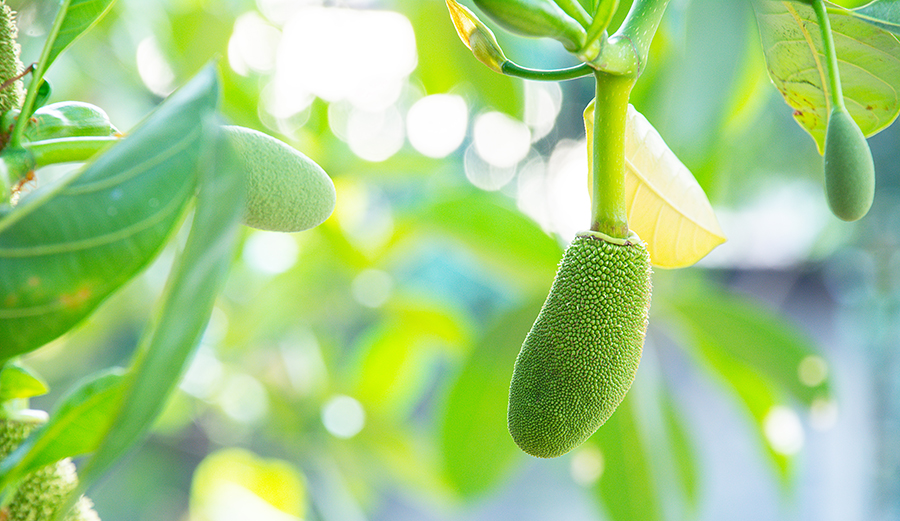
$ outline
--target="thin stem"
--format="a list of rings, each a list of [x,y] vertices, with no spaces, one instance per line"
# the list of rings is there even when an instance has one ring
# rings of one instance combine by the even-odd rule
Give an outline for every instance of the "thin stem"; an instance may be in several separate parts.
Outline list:
[[[624,182],[625,161],[624,156],[624,140],[628,102],[634,79],[598,71],[595,73],[596,87],[592,142],[592,148],[589,152],[592,156],[592,217],[591,230],[600,232],[616,238],[626,238],[629,234]]]
[[[506,61],[501,66],[501,72],[506,75],[517,77],[530,80],[545,81],[560,81],[574,79],[591,74],[595,70],[585,63],[563,69],[543,70],[526,68],[518,65],[511,61]]]
[[[824,54],[827,60],[828,78],[829,86],[833,107],[842,111],[846,111],[843,97],[836,52],[829,20],[823,0],[814,0],[813,5],[817,18],[818,24],[820,28]]]

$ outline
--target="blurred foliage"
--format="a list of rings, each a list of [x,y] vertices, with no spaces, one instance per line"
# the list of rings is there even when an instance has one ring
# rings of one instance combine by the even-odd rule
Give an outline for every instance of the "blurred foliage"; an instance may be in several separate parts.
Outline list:
[[[593,92],[581,79],[563,84],[554,128],[534,140],[510,180],[493,190],[478,189],[467,177],[480,161],[474,145],[476,116],[496,110],[523,121],[528,116],[526,83],[496,75],[477,62],[459,41],[441,0],[294,2],[287,0],[120,0],[101,23],[58,58],[48,74],[54,100],[85,100],[105,108],[118,129],[131,129],[165,94],[194,76],[211,58],[221,57],[223,112],[230,121],[274,134],[318,161],[335,180],[339,207],[321,227],[292,236],[245,230],[222,295],[191,366],[146,445],[89,492],[103,520],[224,519],[256,504],[261,519],[500,519],[521,504],[548,503],[555,518],[565,518],[580,507],[554,498],[577,494],[592,519],[639,520],[709,518],[717,485],[710,482],[712,450],[701,441],[693,388],[714,389],[735,414],[706,420],[747,436],[763,471],[752,475],[728,461],[728,474],[742,484],[774,481],[789,486],[799,479],[798,456],[773,443],[766,426],[773,410],[786,407],[806,427],[811,409],[833,398],[829,379],[797,376],[820,346],[785,312],[727,287],[745,269],[736,265],[657,272],[646,355],[633,390],[616,413],[584,447],[556,461],[537,461],[518,451],[505,426],[507,390],[515,356],[542,303],[567,239],[552,222],[565,212],[537,219],[520,197],[530,164],[548,164],[559,143],[584,139],[581,115]],[[768,79],[750,2],[672,1],[632,100],[695,175],[718,209],[741,209],[773,188],[820,183],[821,159]],[[286,65],[232,68],[239,19],[274,30],[276,46],[290,20],[318,8],[401,12],[413,28],[417,61],[410,75],[401,74],[397,96],[383,107],[360,109],[347,100],[316,97],[288,114],[269,110],[276,78]],[[176,251],[173,244],[141,276],[114,295],[72,333],[28,356],[25,362],[50,382],[52,393],[31,403],[50,410],[62,392],[87,373],[129,360]],[[459,94],[468,106],[465,140],[445,158],[425,157],[406,139],[386,160],[365,161],[353,149],[348,120],[368,115],[405,119],[412,104],[428,94]],[[35,60],[57,1],[9,1],[19,13],[24,62]],[[568,66],[568,57],[554,42],[524,41],[496,31],[508,56],[530,67]],[[816,260],[856,239],[852,232],[833,233],[830,221],[814,229],[825,251],[803,250],[784,271],[820,270]],[[771,236],[793,214],[786,210],[770,219],[755,217]],[[355,58],[361,47],[333,65],[335,76],[364,65]],[[276,51],[263,45],[247,52],[271,52],[270,63],[302,59],[296,48],[275,60]],[[225,493],[236,507],[226,513],[207,506]],[[754,230],[722,222],[733,242]],[[537,483],[521,491],[515,487],[534,476]],[[613,24],[619,23],[629,3],[622,2]],[[897,178],[887,161],[876,167]]]

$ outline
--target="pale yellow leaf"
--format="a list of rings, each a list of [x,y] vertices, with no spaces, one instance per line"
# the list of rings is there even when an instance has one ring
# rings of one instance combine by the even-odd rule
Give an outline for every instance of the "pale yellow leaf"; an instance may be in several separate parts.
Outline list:
[[[668,147],[653,126],[629,104],[625,140],[625,192],[629,227],[646,243],[653,266],[664,268],[678,268],[692,265],[726,240],[708,198],[691,173]],[[588,186],[591,186],[591,156],[594,101],[584,111],[588,148]]]

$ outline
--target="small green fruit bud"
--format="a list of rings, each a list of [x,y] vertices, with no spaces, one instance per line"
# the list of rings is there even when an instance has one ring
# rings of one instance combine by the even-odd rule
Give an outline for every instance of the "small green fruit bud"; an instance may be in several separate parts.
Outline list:
[[[111,123],[108,116],[104,110],[92,104],[75,101],[64,101],[43,106],[37,109],[25,127],[24,136],[27,141],[34,141],[70,137],[111,136],[118,131]]]
[[[537,37],[549,37],[560,41],[568,51],[575,52],[581,49],[586,41],[586,31],[578,22],[566,13],[552,0],[474,0],[476,5],[497,23],[510,31],[524,36]]]
[[[467,47],[472,51],[474,56],[492,70],[499,73],[503,73],[502,66],[508,61],[491,30],[481,22],[474,13],[454,0],[446,0],[454,26],[460,38]]]
[[[829,117],[825,140],[824,163],[826,192],[829,205],[834,215],[845,221],[854,221],[860,219],[867,213],[873,202],[875,185],[874,163],[866,138],[846,109],[833,108]]]
[[[5,82],[19,75],[23,71],[23,66],[19,58],[20,46],[16,41],[17,35],[17,29],[14,18],[14,13],[4,2],[0,0],[0,83]],[[0,92],[0,115],[20,106],[24,95],[22,80],[16,80]]]
[[[522,450],[534,456],[550,458],[562,455],[581,444],[611,416],[632,384],[640,361],[648,317],[651,292],[651,272],[649,255],[643,242],[634,234],[626,240],[611,238],[597,232],[585,232],[577,236],[565,253],[547,299],[525,340],[516,361],[509,394],[508,425],[512,437]]]
[[[264,230],[290,232],[306,230],[324,222],[333,212],[336,200],[335,188],[331,180],[321,167],[304,155],[281,141],[255,130],[237,126],[225,126],[225,131],[246,168],[247,199],[244,223],[248,226]]]

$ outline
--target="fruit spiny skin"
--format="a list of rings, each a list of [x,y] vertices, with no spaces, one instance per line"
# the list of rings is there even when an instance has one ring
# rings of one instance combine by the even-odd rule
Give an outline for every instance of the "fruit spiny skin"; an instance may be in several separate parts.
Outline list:
[[[50,519],[55,511],[77,486],[77,478],[75,466],[69,459],[65,459],[37,470],[28,475],[19,483],[11,501],[0,512],[0,519],[7,521],[44,521]],[[40,423],[35,421],[0,418],[0,461],[10,454],[28,435]],[[81,497],[74,507],[65,517],[64,521],[100,521],[90,502],[86,497]]]
[[[582,443],[606,421],[622,400],[632,383],[640,360],[649,311],[651,287],[651,272],[649,255],[644,244],[634,234],[627,240],[616,240],[595,232],[585,232],[578,235],[566,251],[548,296],[516,359],[509,395],[508,426],[513,439],[523,451],[534,456],[548,458],[562,455]]]
[[[248,226],[264,230],[286,232],[302,231],[317,226],[326,220],[334,210],[336,195],[333,183],[321,167],[307,157],[288,145],[264,133],[238,126],[224,126],[224,130],[246,168],[247,198],[243,222]]]
[[[833,214],[845,221],[854,221],[864,217],[873,203],[875,183],[874,164],[870,149],[864,135],[847,111],[836,108],[830,113],[826,134],[824,158],[825,182],[828,202]]]
[[[5,4],[5,0],[0,0],[0,84],[18,75],[24,69],[19,57],[20,47],[16,41],[17,33],[17,28],[14,21],[14,12]],[[0,92],[0,114],[4,114],[11,109],[19,107],[24,96],[24,91],[21,79],[16,81]]]

